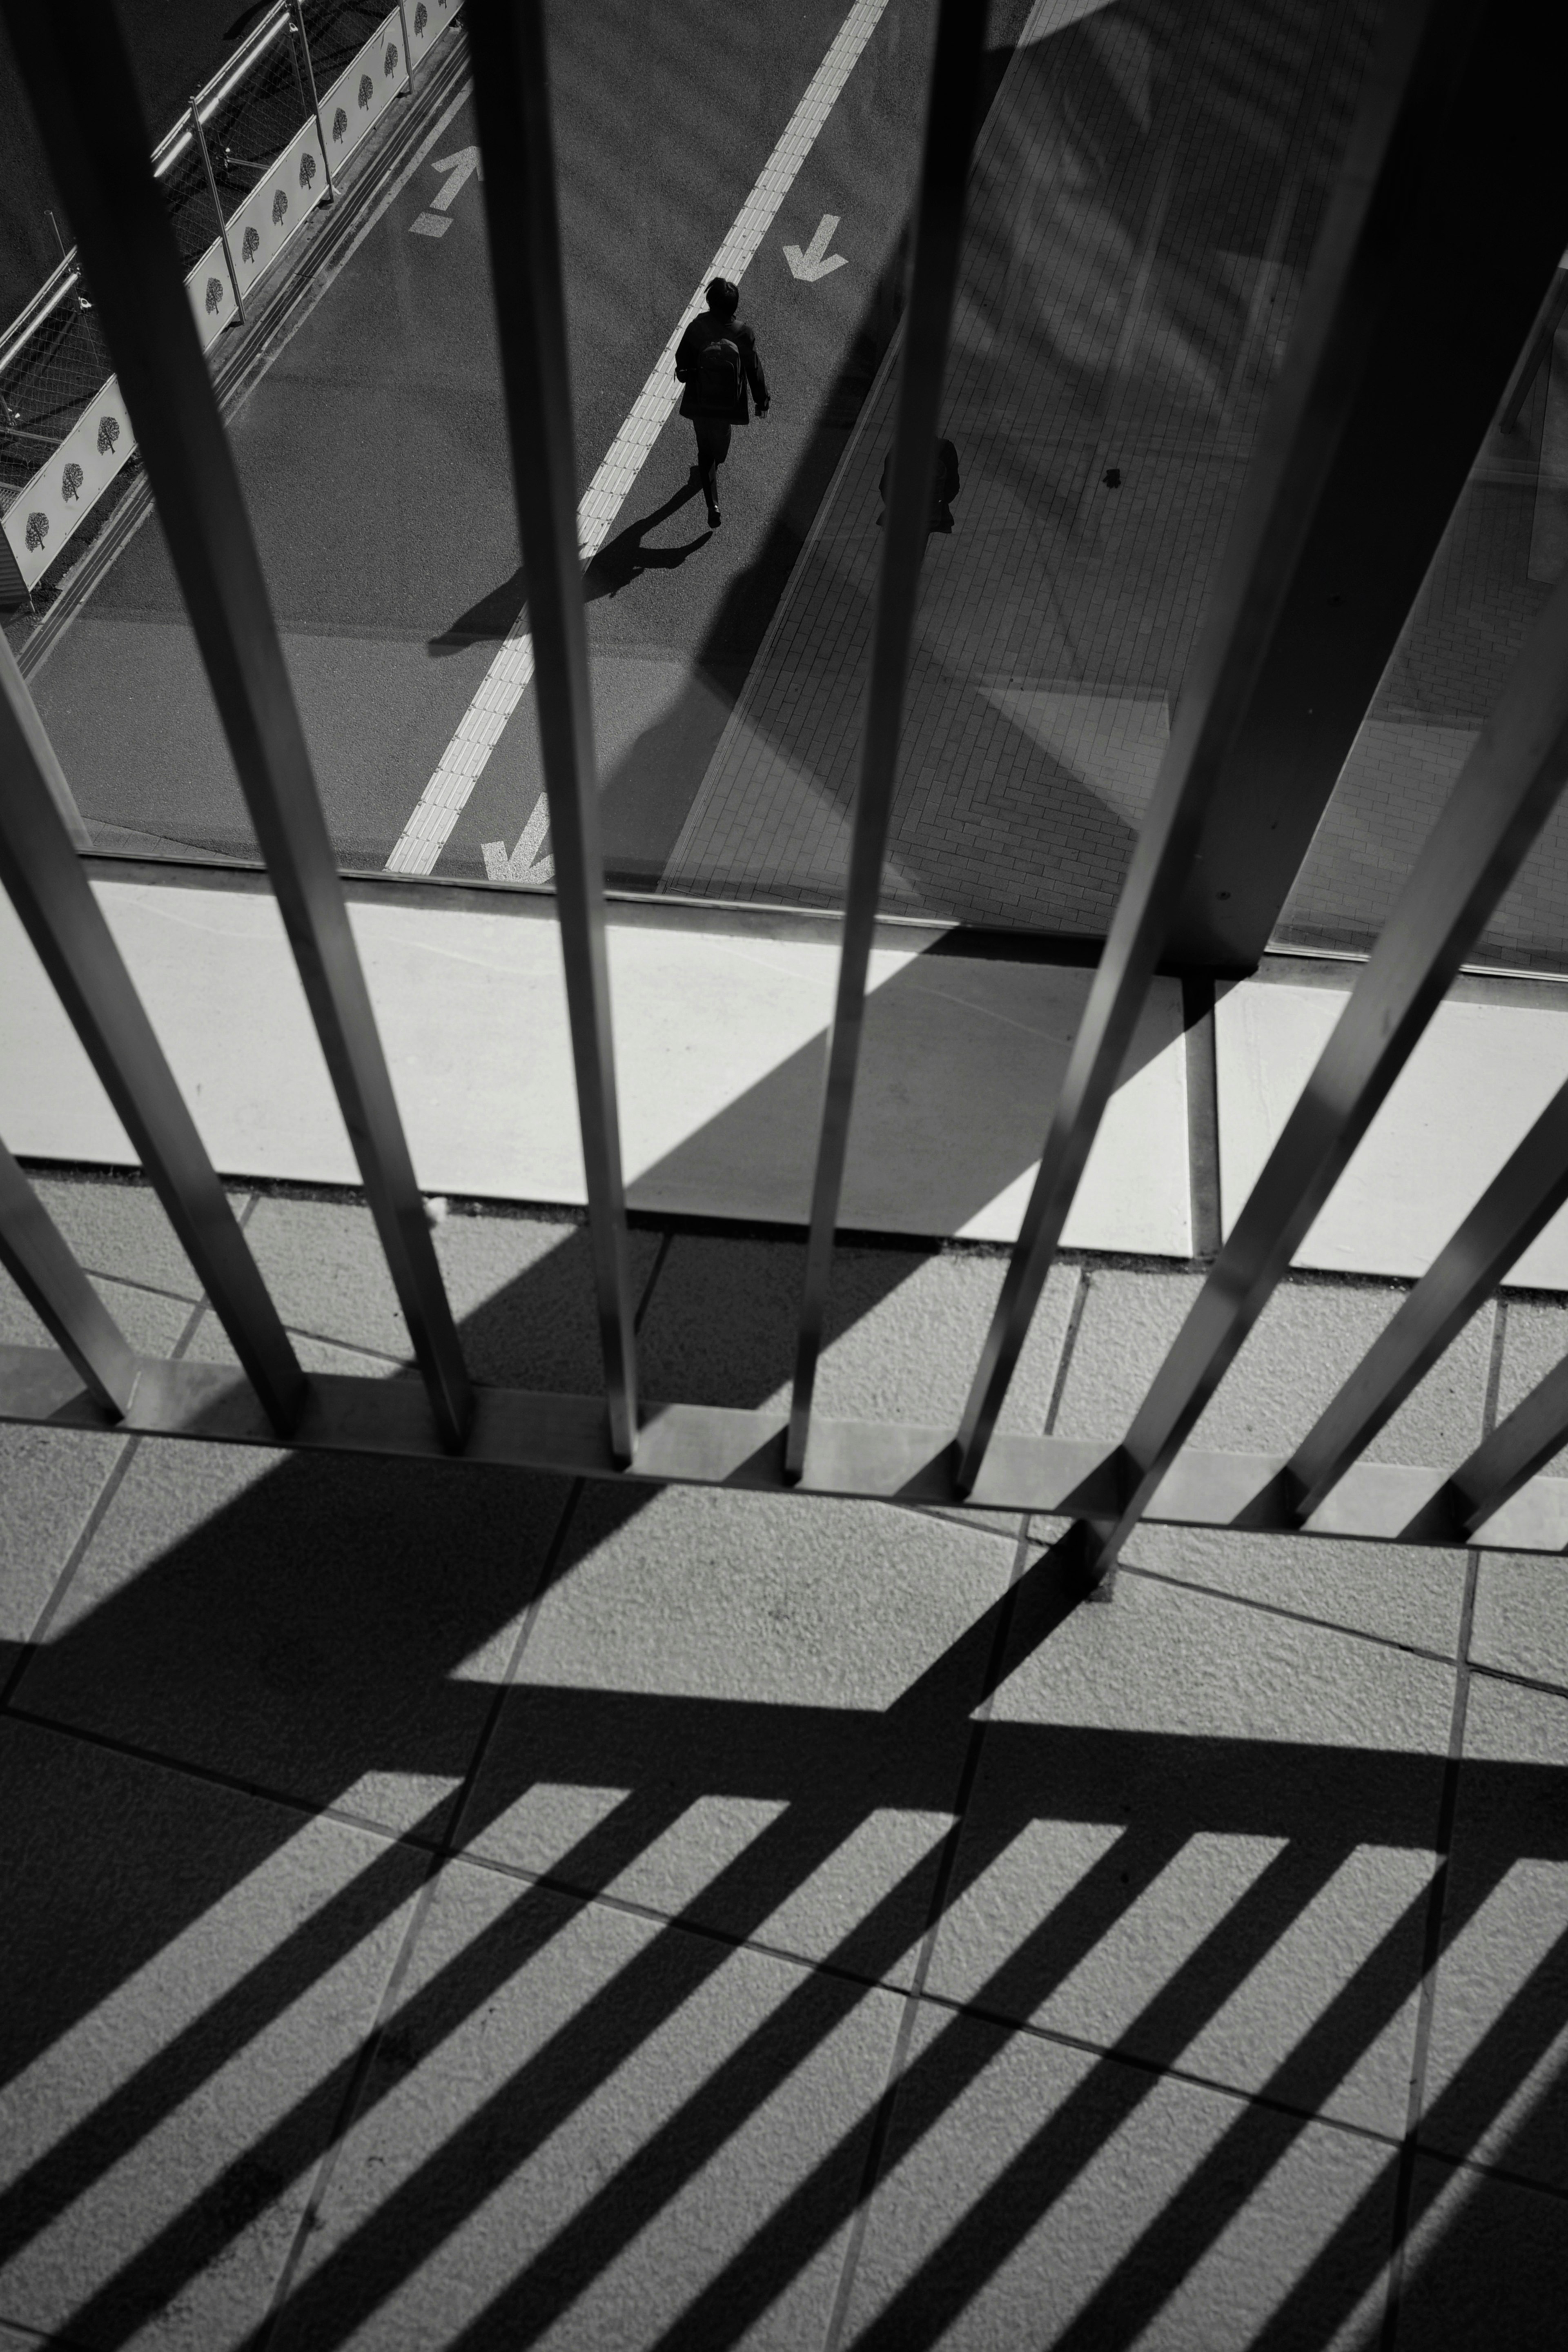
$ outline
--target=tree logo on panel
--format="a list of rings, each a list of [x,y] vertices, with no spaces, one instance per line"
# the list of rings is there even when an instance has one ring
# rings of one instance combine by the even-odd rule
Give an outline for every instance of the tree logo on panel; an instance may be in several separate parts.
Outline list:
[[[271,209],[271,218],[274,226],[279,225],[286,215],[289,206],[289,201],[286,193],[280,188],[276,191]]]
[[[254,225],[247,228],[242,244],[242,257],[248,263],[253,263],[259,246],[259,236],[258,231]]]
[[[365,74],[361,80],[358,90],[358,104],[362,110],[368,109],[372,102],[374,93],[373,79],[369,74]]]
[[[100,455],[110,455],[116,446],[121,432],[121,425],[119,419],[111,414],[105,414],[100,419],[97,438],[97,448]]]
[[[41,549],[48,534],[49,524],[47,516],[40,511],[36,511],[28,516],[26,532],[26,545],[28,550],[34,551]]]
[[[316,161],[313,153],[307,152],[300,156],[299,178],[300,188],[309,190],[316,174]]]
[[[223,306],[224,291],[221,280],[215,276],[208,279],[205,290],[205,309],[209,315],[215,315]]]
[[[62,473],[61,485],[61,497],[68,502],[76,499],[79,494],[84,479],[83,470],[80,465],[73,461],[67,464]]]

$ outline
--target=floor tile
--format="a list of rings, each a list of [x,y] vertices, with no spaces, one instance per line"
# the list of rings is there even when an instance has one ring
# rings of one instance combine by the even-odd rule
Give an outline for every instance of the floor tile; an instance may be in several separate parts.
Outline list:
[[[587,1226],[524,1217],[453,1213],[436,1228],[437,1254],[461,1332],[465,1356],[476,1381],[574,1393],[599,1394],[604,1377]],[[627,1237],[633,1296],[640,1301],[663,1239],[657,1231],[635,1231]]]
[[[320,1372],[373,1379],[418,1377],[412,1361],[383,1354],[374,1354],[294,1331],[289,1335],[299,1361],[307,1373]],[[209,1308],[201,1319],[184,1351],[187,1360],[216,1364],[236,1364],[237,1357],[226,1331]]]
[[[33,1179],[37,1192],[79,1262],[94,1274],[168,1292],[195,1303],[202,1287],[155,1192],[144,1179],[89,1181],[79,1177],[52,1178],[40,1175]],[[237,1215],[249,1197],[246,1192],[230,1190],[227,1196]]]
[[[27,1640],[126,1441],[113,1434],[54,1431],[35,1427],[0,1426],[0,1643]]]
[[[1225,2084],[1396,2135],[1404,2126],[1423,1935],[1452,1700],[1453,1671],[1396,1651],[1139,1577],[1120,1580],[1110,1607],[1082,1608],[1035,1638],[1035,1583],[1049,1575],[1049,1557],[1018,1591],[1020,1662],[997,1691],[928,1981],[932,1992]]]
[[[1379,1639],[1452,1654],[1458,1643],[1468,1557],[1458,1550],[1172,1527],[1145,1522],[1138,1527],[1121,1553],[1121,1562],[1222,1593],[1298,1613]]]
[[[193,1306],[182,1298],[95,1276],[93,1286],[132,1347],[140,1353],[154,1357],[172,1357],[193,1315]],[[51,1347],[55,1344],[48,1331],[6,1275],[0,1273],[0,1343],[30,1347]]]
[[[1469,1653],[1474,1663],[1510,1675],[1568,1688],[1568,1579],[1561,1558],[1484,1552],[1479,1559]]]
[[[471,1758],[521,1614],[566,1498],[565,1482],[470,1466],[298,1455],[144,1440],[80,1564],[65,1604],[20,1685],[19,1703],[41,1714],[303,1801],[339,1804],[400,1830],[438,1820]]]
[[[989,1613],[1012,1570],[1009,1549],[977,1531],[882,1507],[669,1489],[646,1500],[590,1486],[573,1522],[561,1568],[542,1605],[475,1790],[470,1849],[590,1892],[605,1892],[815,1958],[844,1942],[846,1962],[874,1977],[905,1978],[927,1914],[938,1848],[954,1804],[991,1635]]]
[[[1532,1387],[1568,1355],[1568,1301],[1508,1300],[1500,1356],[1497,1412],[1500,1419],[1512,1412]],[[1546,1465],[1547,1475],[1568,1476],[1568,1447]]]
[[[837,1251],[816,1406],[825,1417],[957,1423],[1007,1265],[1003,1256],[847,1247]],[[673,1242],[643,1328],[644,1385],[651,1397],[754,1407],[787,1402],[805,1265],[805,1247],[793,1243],[724,1241],[679,1234]],[[1002,1427],[1043,1430],[1076,1286],[1074,1269],[1054,1266],[1003,1413]]]
[[[1277,1289],[1194,1433],[1194,1444],[1230,1452],[1279,1451],[1302,1438],[1396,1310],[1404,1293],[1379,1287],[1287,1281]],[[1194,1275],[1092,1268],[1061,1400],[1057,1426],[1066,1434],[1115,1438],[1131,1422],[1201,1286]],[[1477,1316],[1368,1449],[1368,1458],[1416,1464],[1457,1462],[1479,1441],[1489,1358],[1491,1308]]]
[[[181,2347],[198,2352],[234,2343],[262,2318],[342,2097],[357,2044],[374,2019],[425,1865],[420,1855],[346,1826],[288,1811],[22,1724],[0,1724],[6,1803],[0,1823],[6,1895],[7,1997],[0,2014],[0,2305],[11,2318],[75,2343]]]
[[[685,2312],[693,2343],[808,2347],[822,2342],[900,2010],[897,1999],[456,1864],[443,1873],[356,2119],[339,2157],[278,2338],[280,2352],[332,2345],[540,2344],[588,2347],[652,2344]]]
[[[274,1195],[260,1198],[247,1223],[247,1237],[285,1325],[319,1338],[399,1358],[411,1355],[406,1328],[370,1212],[363,1202]]]
[[[470,1370],[482,1382],[588,1393],[602,1390],[603,1377],[586,1228],[563,1221],[451,1213],[434,1228],[435,1246]],[[369,1211],[363,1204],[273,1196],[260,1201],[247,1231],[286,1324],[317,1339],[407,1360],[411,1353],[406,1329]],[[659,1236],[641,1232],[630,1238],[634,1286],[640,1292],[657,1255]]]
[[[1331,2253],[1333,2273],[1362,2261],[1373,2273],[1387,2246],[1392,2208],[1391,2152],[1373,2142],[1092,2055],[926,2007],[913,2038],[857,2271],[846,2343],[885,2352],[1050,2344],[1057,2352],[1105,2352],[1136,2344],[1167,2352],[1230,2352],[1261,2340],[1268,2315],[1294,2295],[1303,2306],[1300,2326],[1281,2340],[1321,2347],[1364,2342],[1317,2270]]]
[[[1454,2168],[1426,2158],[1416,2166],[1411,2237],[1394,2352],[1450,2352],[1455,2346],[1506,2346],[1509,2352],[1560,2352],[1568,2302],[1568,2218],[1560,2200],[1462,2168]]]
[[[1568,2046],[1568,1699],[1477,1675],[1471,1681],[1427,2067],[1423,2144],[1452,2158],[1478,2157],[1561,2193],[1568,2189],[1568,2116],[1562,2093]]]

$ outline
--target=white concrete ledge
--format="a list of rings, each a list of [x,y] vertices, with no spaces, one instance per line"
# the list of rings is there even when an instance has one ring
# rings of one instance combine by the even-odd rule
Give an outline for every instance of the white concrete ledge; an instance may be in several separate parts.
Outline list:
[[[805,1223],[837,948],[819,937],[783,939],[613,923],[611,960],[626,1160],[634,1208]],[[1012,1240],[1091,976],[1082,970],[926,953],[879,948],[842,1222],[856,1230]],[[352,908],[421,1185],[429,1192],[579,1204],[584,1194],[555,926],[512,911],[410,903],[389,895]],[[252,891],[100,879],[94,887],[217,1166],[226,1176],[353,1184],[358,1177],[273,899]],[[1185,1066],[1178,985],[1158,982],[1067,1229],[1070,1246],[1187,1257],[1191,1248]],[[134,1164],[134,1155],[7,904],[0,902],[0,1132],[20,1156],[103,1164]]]
[[[1546,982],[1510,992],[1539,1002],[1450,998],[1438,1012],[1294,1260],[1300,1267],[1415,1278],[1425,1272],[1559,1087],[1568,1078],[1568,988]],[[1259,980],[1239,983],[1221,996],[1216,1019],[1222,1225],[1228,1234],[1347,1000],[1343,990]],[[1568,1291],[1568,1217],[1561,1213],[1520,1260],[1508,1279],[1514,1286]]]

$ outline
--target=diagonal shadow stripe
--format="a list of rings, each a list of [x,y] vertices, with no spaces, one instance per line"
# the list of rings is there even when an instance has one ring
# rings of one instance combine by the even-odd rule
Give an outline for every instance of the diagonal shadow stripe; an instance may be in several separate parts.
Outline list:
[[[1453,2158],[1442,2159],[1439,2146],[1458,2126],[1456,2137],[1474,2137],[1479,2121],[1495,2119],[1522,2085],[1537,2058],[1560,2036],[1563,2020],[1559,1972],[1568,1961],[1568,1933],[1566,1929],[1521,1984],[1444,2090],[1428,2108],[1416,2131],[1416,2147],[1440,2158],[1425,2174],[1419,2167],[1412,2184],[1406,2242],[1439,2192],[1443,2172]],[[1394,2168],[1392,2162],[1382,2182],[1373,2186],[1296,2283],[1255,2341],[1254,2352],[1284,2352],[1302,2340],[1302,2313],[1310,2310],[1316,2326],[1330,2326],[1348,2316],[1378,2273],[1368,2255],[1369,2232],[1357,2225],[1382,2194]],[[1506,1869],[1485,1882],[1484,1895],[1506,1874]],[[1466,1908],[1467,1918],[1481,1907],[1479,1900]]]
[[[942,2243],[857,2343],[901,2348],[934,2343],[1005,2256],[1012,2231],[1025,2235],[1161,2079],[1154,2064],[1125,2065],[1113,2051],[1090,2072],[1020,2158]],[[1337,1849],[1307,1855],[1287,1845],[1161,1990],[1131,2029],[1141,2045],[1164,2046],[1170,2060],[1187,2045],[1331,1876],[1342,1857]],[[975,2032],[973,2012],[1011,2015],[1057,1978],[1054,1954],[1047,1956],[1048,1922],[1042,1925],[910,2066],[894,2089],[889,2170],[939,2124],[1016,2028]],[[749,2245],[661,2339],[661,2352],[688,2352],[731,2341],[730,2313],[754,2318],[752,2251]],[[1080,1883],[1095,1909],[1105,1907],[1100,1879],[1128,1867],[1140,1894],[1180,1850],[1166,1840],[1136,1841],[1131,1861],[1116,1845]]]
[[[72,2313],[66,2329],[98,2346],[120,2345],[174,2299],[189,2279],[216,2260],[296,2180],[312,2170],[336,2135],[361,2058],[356,2049],[314,2084],[310,2092]],[[506,1913],[490,1945],[504,1937],[505,1951],[464,1955],[474,1961],[468,2007],[479,2007],[496,1984],[541,1952],[563,1925],[560,1906],[541,1901],[531,1888]],[[574,1859],[609,1875],[669,1826],[685,1802],[658,1791],[632,1794],[591,1832]],[[18,2203],[27,2215],[34,2189],[52,2191],[57,2211],[81,2194],[88,2182],[56,2172],[51,2164],[43,2182],[28,2174],[17,2185]],[[99,2173],[125,2151],[123,2110],[116,2146],[99,2135],[105,2111],[100,2110],[80,2128],[91,2137],[78,2157]],[[215,2070],[205,2044],[205,2018],[193,2030],[204,2042],[196,2063],[152,2084],[165,2101],[175,2088],[184,2097]],[[405,1865],[396,1902],[415,1892],[407,1848],[396,1847],[383,1860]],[[423,2008],[412,2003],[396,2022],[401,2032],[413,2037],[423,2023]],[[500,1976],[486,1974],[490,1961],[500,1961]],[[268,1988],[275,2000],[281,1986]]]

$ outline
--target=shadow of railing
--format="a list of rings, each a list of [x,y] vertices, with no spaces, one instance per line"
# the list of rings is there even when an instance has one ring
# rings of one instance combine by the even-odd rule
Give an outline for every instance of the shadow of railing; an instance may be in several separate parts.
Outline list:
[[[1076,1611],[1082,1593],[1061,1552],[1046,1549],[882,1710],[508,1682],[494,1649],[528,1601],[562,1589],[658,1495],[449,1465],[294,1458],[268,1472],[37,1649],[11,1710],[283,1799],[245,1811],[242,1832],[167,1852],[162,1820],[123,1822],[117,1865],[144,1881],[131,1932],[90,1933],[11,2011],[12,2081],[251,1880],[299,1832],[300,1806],[365,1809],[353,1791],[373,1774],[447,1784],[393,1823],[402,1832],[60,2135],[0,2192],[0,2263],[13,2261],[138,2157],[155,2133],[410,1903],[454,1845],[472,1850],[531,1788],[623,1791],[454,1956],[394,2000],[371,2041],[349,2049],[79,2301],[61,2325],[65,2340],[119,2346],[184,2294],[489,2003],[696,1806],[711,1800],[778,1811],[521,2063],[500,2068],[444,2138],[295,2282],[281,2311],[247,2340],[342,2344],[451,2242],[465,2222],[881,1812],[945,1816],[946,1840],[876,1887],[787,1994],[584,2198],[452,2342],[514,2348],[542,2336],[876,1990],[903,1985],[921,1942],[1037,1821],[1086,1824],[1112,1840],[904,2065],[887,2107],[858,2116],[697,2293],[660,2342],[705,2347],[737,2344],[913,2149],[937,2134],[990,2062],[1099,1950],[1194,1839],[1268,1840],[1278,1848],[1221,1917],[1176,1956],[1143,2006],[854,2340],[900,2348],[932,2344],[1048,2214],[1361,1848],[1437,1853],[1446,1764],[1430,1753],[976,1718],[979,1708]],[[1431,1894],[1424,1883],[1331,1992],[1058,2342],[1100,2351],[1133,2344],[1414,1999],[1426,1966]],[[468,1320],[465,1343],[492,1378],[580,1380],[594,1326],[584,1234],[577,1229]],[[1443,1945],[1463,1932],[1521,1858],[1568,1860],[1563,1775],[1541,1766],[1467,1762],[1467,1803],[1481,1807],[1487,1850],[1444,1895]],[[1561,1949],[1543,1959],[1433,2105],[1426,2146],[1476,2147],[1552,2046],[1559,2025]],[[1260,2342],[1325,2342],[1387,2263],[1396,2180],[1410,2215],[1409,2152],[1391,2138],[1376,2181],[1284,2295]],[[54,1819],[54,1879],[90,1908],[105,1832],[95,1814]],[[906,1252],[863,1253],[854,1311],[867,1314],[917,1263]],[[739,1334],[731,1401],[760,1402],[778,1371]],[[986,1801],[963,1802],[983,1745]]]

